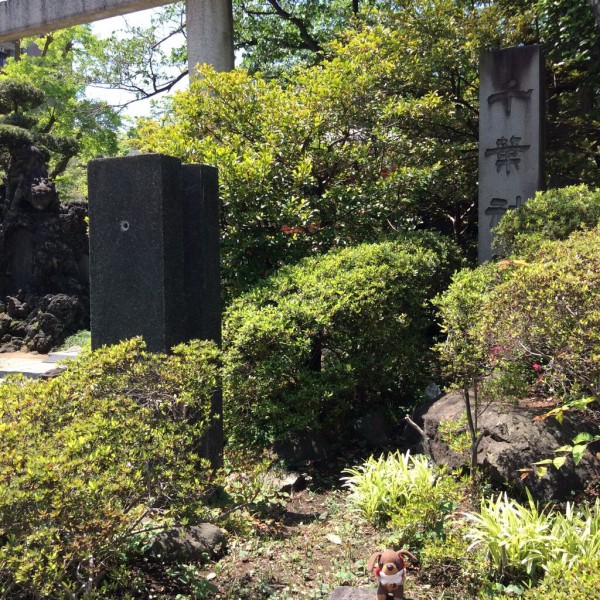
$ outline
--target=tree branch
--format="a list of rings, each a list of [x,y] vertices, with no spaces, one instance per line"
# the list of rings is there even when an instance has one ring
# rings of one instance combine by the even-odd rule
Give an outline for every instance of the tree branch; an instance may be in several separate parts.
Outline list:
[[[308,49],[316,53],[319,53],[323,51],[322,47],[318,43],[310,34],[306,23],[300,19],[294,16],[283,8],[279,3],[278,0],[267,0],[273,7],[278,16],[294,24],[298,30],[301,38],[307,45]]]
[[[434,463],[436,462],[431,450],[429,439],[423,429],[414,422],[409,415],[406,415],[405,418],[406,423],[416,431],[418,432],[422,440],[424,449],[427,454],[432,459]]]

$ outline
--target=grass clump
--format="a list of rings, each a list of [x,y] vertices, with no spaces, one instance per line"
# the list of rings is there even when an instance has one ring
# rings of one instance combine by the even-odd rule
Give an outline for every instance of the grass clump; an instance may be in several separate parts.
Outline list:
[[[462,485],[444,469],[433,465],[425,456],[418,455],[412,456],[408,451],[402,455],[399,451],[376,459],[372,457],[358,467],[346,469],[347,476],[343,478],[345,487],[349,489],[348,503],[370,523],[380,526],[388,526],[393,529],[399,540],[389,540],[416,545],[421,544],[426,536],[443,536],[444,517],[455,509],[462,494]]]
[[[513,579],[535,582],[541,578],[546,571],[553,572],[557,570],[565,572],[577,569],[579,564],[597,556],[600,551],[600,499],[592,506],[582,506],[576,509],[568,502],[564,513],[541,510],[530,496],[527,504],[521,504],[504,494],[482,502],[479,513],[465,513],[471,525],[467,537],[472,540],[471,549],[478,546],[483,548],[498,575],[502,577],[507,576]]]
[[[67,337],[61,345],[58,350],[65,351],[74,346],[78,346],[82,348],[91,348],[91,332],[88,330],[81,330]]]

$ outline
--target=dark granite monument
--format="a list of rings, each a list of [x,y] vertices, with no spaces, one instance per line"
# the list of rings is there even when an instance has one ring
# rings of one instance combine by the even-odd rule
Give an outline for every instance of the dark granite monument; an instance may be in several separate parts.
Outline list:
[[[89,162],[90,272],[91,334],[93,348],[114,344],[131,337],[142,335],[150,351],[167,352],[176,344],[194,339],[209,339],[221,343],[221,302],[219,256],[219,202],[217,169],[206,165],[182,165],[180,160],[159,153],[97,160]],[[221,418],[215,420],[204,442],[204,455],[215,465],[220,465],[223,439]],[[216,392],[212,401],[212,415],[222,414],[221,394]]]
[[[153,154],[91,161],[89,165],[90,262],[91,325],[93,349],[135,336],[143,336],[150,351],[169,351],[172,346],[194,338],[220,340],[220,293],[217,172],[215,168],[203,165],[184,165],[177,159],[163,155]]]

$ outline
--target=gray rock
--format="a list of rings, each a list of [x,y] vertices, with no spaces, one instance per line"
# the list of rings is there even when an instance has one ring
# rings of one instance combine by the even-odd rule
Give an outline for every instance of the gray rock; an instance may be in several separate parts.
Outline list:
[[[27,316],[28,312],[28,307],[24,304],[16,297],[9,296],[6,298],[7,310],[8,316],[14,319],[21,319]]]
[[[363,440],[369,447],[380,447],[389,444],[390,440],[390,427],[388,421],[382,412],[374,412],[367,414],[356,420],[353,426],[353,431],[356,437]]]
[[[307,482],[306,476],[303,474],[292,472],[283,472],[281,473],[269,474],[267,477],[267,481],[272,489],[276,490],[280,493],[286,493],[288,494],[300,491],[306,488]]]
[[[287,440],[275,444],[274,450],[279,457],[287,463],[294,466],[306,465],[306,463],[313,461],[326,460],[330,453],[330,448],[329,443],[326,437],[322,432],[315,430],[308,430],[303,433],[296,435]]]
[[[479,418],[479,430],[484,432],[478,450],[478,462],[494,483],[505,484],[522,491],[527,487],[535,498],[541,501],[564,500],[571,498],[573,492],[581,491],[593,477],[600,475],[600,461],[587,455],[576,467],[570,457],[561,469],[549,468],[546,477],[538,477],[533,474],[522,480],[519,469],[531,467],[534,462],[555,456],[552,452],[559,447],[570,443],[579,432],[596,432],[594,421],[587,421],[581,413],[575,418],[566,416],[561,426],[554,418],[541,419],[548,409],[520,407],[496,403],[492,403],[484,409]],[[455,468],[467,463],[466,456],[451,450],[440,434],[440,423],[461,420],[464,414],[464,403],[461,393],[453,392],[416,410],[415,419],[423,428],[430,442],[431,451],[436,462]]]
[[[226,531],[216,526],[208,523],[204,523],[197,526],[187,527],[177,527],[158,533],[155,537],[148,552],[148,558],[155,561],[170,564],[196,562],[205,563],[224,554],[226,547]]]

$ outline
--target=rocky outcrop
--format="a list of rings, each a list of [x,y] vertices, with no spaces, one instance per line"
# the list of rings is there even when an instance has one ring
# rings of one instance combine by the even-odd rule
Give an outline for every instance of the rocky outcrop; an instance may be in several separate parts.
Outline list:
[[[10,296],[6,298],[6,312],[0,314],[0,352],[8,352],[24,350],[46,353],[60,344],[65,337],[80,330],[88,327],[89,319],[87,310],[79,297],[63,294],[49,294],[41,297],[31,294],[25,294],[21,292],[17,297]]]
[[[597,425],[594,419],[581,412],[573,416],[566,416],[562,424],[553,418],[542,418],[549,409],[493,403],[484,408],[479,417],[479,429],[483,436],[478,448],[478,463],[494,483],[522,490],[527,486],[535,498],[544,501],[571,499],[573,493],[583,490],[594,477],[600,476],[600,461],[593,454],[599,450],[593,447],[577,466],[569,459],[560,469],[550,468],[543,478],[531,473],[523,479],[521,469],[530,468],[534,462],[554,457],[554,450],[570,443],[579,432],[597,432]],[[451,450],[445,436],[440,433],[440,424],[451,422],[464,422],[464,405],[461,393],[450,393],[421,407],[414,415],[414,419],[423,429],[430,442],[430,449],[435,461],[455,468],[468,463],[465,454]],[[454,438],[461,432],[454,432]]]
[[[62,204],[56,212],[43,211],[39,212],[12,211],[5,212],[0,223],[0,351],[29,350],[45,353],[62,342],[65,337],[89,326],[89,285],[87,228],[86,224],[87,206],[81,203]]]

